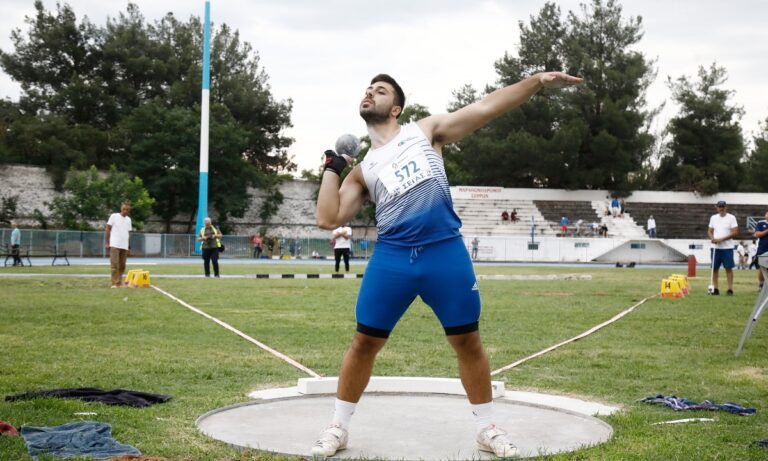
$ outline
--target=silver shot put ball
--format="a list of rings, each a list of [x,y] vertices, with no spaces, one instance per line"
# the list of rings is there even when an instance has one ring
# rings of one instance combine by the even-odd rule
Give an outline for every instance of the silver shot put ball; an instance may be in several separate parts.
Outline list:
[[[361,146],[358,138],[351,134],[344,134],[338,138],[335,145],[337,155],[346,155],[353,158],[357,156],[361,150]]]

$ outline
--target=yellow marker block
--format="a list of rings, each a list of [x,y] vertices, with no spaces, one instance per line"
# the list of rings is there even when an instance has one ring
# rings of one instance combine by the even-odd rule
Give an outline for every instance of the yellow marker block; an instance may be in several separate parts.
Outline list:
[[[672,274],[671,277],[675,277],[682,278],[685,282],[686,286],[690,289],[690,284],[689,280],[687,276],[683,274]]]
[[[126,286],[131,286],[135,283],[135,279],[138,273],[141,272],[141,269],[132,269],[134,270],[129,270],[126,275],[125,282]]]
[[[661,298],[683,298],[683,292],[681,286],[677,280],[667,278],[662,280],[661,285]]]
[[[684,295],[688,295],[690,292],[690,286],[688,282],[687,277],[684,276],[679,274],[674,274],[669,277],[669,279],[677,281],[680,286],[682,291]]]
[[[135,283],[133,286],[137,287],[146,288],[150,288],[150,275],[149,271],[139,271],[135,278]]]

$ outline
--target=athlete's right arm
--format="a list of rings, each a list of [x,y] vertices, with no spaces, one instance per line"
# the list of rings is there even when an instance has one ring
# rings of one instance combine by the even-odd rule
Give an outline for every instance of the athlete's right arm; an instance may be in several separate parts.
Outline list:
[[[317,225],[323,229],[332,230],[352,220],[361,210],[366,194],[361,167],[356,166],[347,176],[339,188],[340,179],[339,175],[332,171],[324,171],[317,204]]]

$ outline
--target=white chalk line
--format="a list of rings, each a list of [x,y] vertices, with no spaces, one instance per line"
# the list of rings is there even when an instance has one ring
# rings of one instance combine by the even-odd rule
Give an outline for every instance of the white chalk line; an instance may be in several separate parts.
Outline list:
[[[498,369],[491,372],[492,376],[516,367],[521,364],[550,352],[562,346],[583,338],[617,321],[631,312],[650,299],[651,299],[660,295],[655,293],[655,295],[647,297],[629,308],[621,312],[605,322],[601,323],[578,335],[524,358]]]
[[[152,288],[178,303],[185,307],[202,316],[209,319],[246,340],[256,345],[265,351],[282,360],[315,378],[322,378],[319,374],[286,355],[249,336],[225,322],[218,319],[191,305],[155,285],[151,285]]]

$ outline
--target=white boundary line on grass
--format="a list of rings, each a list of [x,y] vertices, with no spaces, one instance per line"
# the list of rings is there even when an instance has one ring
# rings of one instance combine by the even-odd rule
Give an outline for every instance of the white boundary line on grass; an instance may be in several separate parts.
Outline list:
[[[574,342],[591,334],[617,321],[650,299],[654,298],[660,294],[655,294],[655,295],[647,297],[636,304],[614,316],[610,319],[576,336],[554,345],[536,353],[491,372],[492,376],[516,367],[521,364],[547,353],[569,343]]]
[[[280,359],[301,370],[315,378],[322,378],[319,374],[301,364],[292,358],[264,344],[226,323],[187,303],[166,291],[154,285],[151,285],[152,288],[192,311],[209,319],[246,340],[254,344],[269,353]]]

